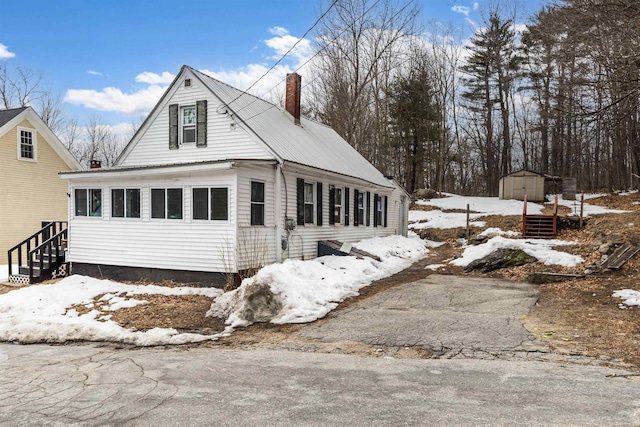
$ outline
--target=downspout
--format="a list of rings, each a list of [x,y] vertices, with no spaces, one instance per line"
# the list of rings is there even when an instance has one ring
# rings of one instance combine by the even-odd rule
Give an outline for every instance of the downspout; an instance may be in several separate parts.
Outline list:
[[[283,227],[283,223],[284,219],[282,213],[282,165],[280,161],[274,166],[275,178],[275,222],[276,220],[275,234],[276,262],[282,262],[282,249]]]

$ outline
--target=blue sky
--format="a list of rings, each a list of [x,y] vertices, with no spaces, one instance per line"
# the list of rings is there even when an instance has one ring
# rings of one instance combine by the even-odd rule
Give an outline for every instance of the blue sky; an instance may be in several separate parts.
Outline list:
[[[183,63],[204,71],[243,90],[254,81],[314,23],[328,4],[328,0],[187,0],[181,1],[155,0],[151,1],[133,0],[32,0],[16,1],[2,1],[0,16],[0,61],[10,67],[23,66],[42,72],[50,89],[62,95],[64,115],[82,120],[95,113],[110,125],[129,124],[150,110]],[[427,28],[435,22],[452,25],[470,36],[474,25],[482,22],[481,11],[487,7],[488,0],[420,0],[422,11],[420,20]],[[266,90],[309,57],[311,40],[305,40],[255,91]],[[544,0],[522,1],[531,11],[539,8]]]

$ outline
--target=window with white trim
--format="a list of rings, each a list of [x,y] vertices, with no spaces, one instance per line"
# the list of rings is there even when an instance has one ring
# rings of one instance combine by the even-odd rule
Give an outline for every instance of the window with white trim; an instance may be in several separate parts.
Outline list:
[[[183,192],[182,188],[153,188],[151,191],[151,219],[183,219]]]
[[[195,220],[228,220],[228,188],[224,187],[207,187],[203,188],[193,188],[192,193],[192,218]]]
[[[362,225],[366,225],[365,205],[365,201],[366,193],[364,192],[358,192],[357,208],[358,210],[358,220],[357,224]],[[355,226],[355,222],[354,220],[354,224]]]
[[[101,208],[102,204],[102,189],[75,189],[74,194],[74,211],[76,217],[102,217],[102,212]]]
[[[184,106],[180,108],[181,114],[180,112],[181,121],[180,119],[181,129],[181,143],[196,143],[196,107],[195,105],[190,105],[188,106]]]
[[[314,224],[315,214],[315,203],[314,190],[315,186],[314,183],[304,182],[304,224]]]
[[[37,159],[36,154],[36,131],[33,129],[19,127],[17,128],[18,148],[17,146],[18,154],[18,159],[23,160],[34,161]]]
[[[387,200],[387,196],[378,196],[377,201],[376,208],[376,212],[375,212],[377,220],[377,225],[380,226],[384,226],[385,224],[385,220],[384,216],[385,212],[385,205]]]
[[[251,181],[251,225],[265,225],[265,183],[256,181]]]
[[[140,218],[140,188],[129,188],[125,189],[121,188],[111,189],[111,218]]]
[[[332,194],[333,200],[333,212],[331,213],[333,216],[333,224],[341,224],[343,217],[343,189],[340,187],[330,186],[330,194]]]

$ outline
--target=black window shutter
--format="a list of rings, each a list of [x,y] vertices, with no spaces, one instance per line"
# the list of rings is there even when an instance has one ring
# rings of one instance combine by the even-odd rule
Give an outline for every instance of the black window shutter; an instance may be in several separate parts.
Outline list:
[[[384,217],[383,219],[384,223],[384,227],[387,227],[387,214],[388,210],[387,208],[388,200],[388,196],[384,196]]]
[[[370,226],[371,224],[370,218],[371,218],[370,214],[371,196],[370,192],[366,192],[366,226]]]
[[[323,224],[323,185],[320,181],[316,185],[317,207],[316,205],[317,213],[317,224],[315,225],[322,226]]]
[[[345,199],[344,203],[345,219],[344,225],[347,226],[349,225],[349,188],[344,188],[345,194]]]
[[[373,207],[374,219],[374,227],[377,227],[378,225],[378,218],[377,209],[379,196],[376,194],[374,194],[374,203]]]
[[[196,102],[196,116],[197,124],[196,129],[197,133],[196,146],[199,147],[207,147],[207,100],[201,100]]]
[[[335,208],[335,186],[331,185],[329,187],[329,224],[334,226],[335,222],[335,218],[334,214]]]
[[[359,206],[358,204],[359,192],[356,188],[354,191],[354,226],[358,226],[361,221],[362,221],[359,217]]]
[[[298,178],[297,181],[297,225],[304,225],[304,179]]]
[[[178,104],[169,105],[169,149],[171,150],[179,148],[178,143]]]

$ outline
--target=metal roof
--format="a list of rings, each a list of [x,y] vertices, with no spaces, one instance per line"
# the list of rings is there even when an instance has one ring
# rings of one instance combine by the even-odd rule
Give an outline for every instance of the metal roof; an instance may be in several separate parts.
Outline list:
[[[20,108],[16,108],[10,109],[0,110],[0,127],[4,126],[8,122],[28,108],[29,107],[22,107]]]
[[[301,125],[294,124],[293,117],[283,109],[262,99],[243,92],[192,68],[185,66],[205,84],[226,106],[233,118],[239,121],[259,138],[282,160],[362,179],[374,184],[386,187],[392,187],[388,179],[330,127],[304,118],[300,118]]]

